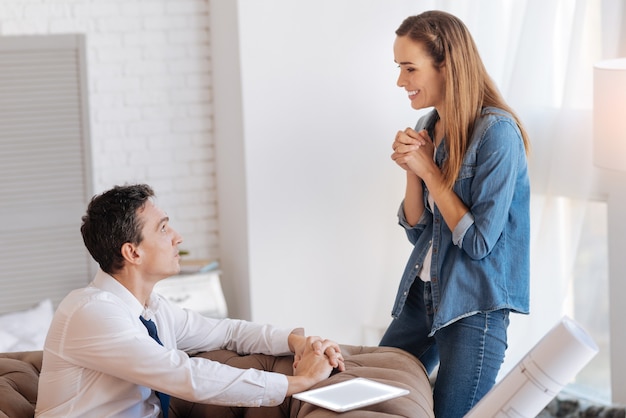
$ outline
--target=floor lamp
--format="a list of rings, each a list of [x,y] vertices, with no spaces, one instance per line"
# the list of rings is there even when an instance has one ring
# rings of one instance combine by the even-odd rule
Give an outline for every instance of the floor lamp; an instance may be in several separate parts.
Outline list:
[[[598,62],[594,67],[593,130],[593,160],[595,165],[606,170],[603,179],[607,187],[608,250],[609,254],[610,361],[611,367],[611,396],[614,403],[626,405],[626,377],[623,372],[626,368],[626,322],[626,305],[623,300],[626,295],[626,180],[626,116],[626,58]]]

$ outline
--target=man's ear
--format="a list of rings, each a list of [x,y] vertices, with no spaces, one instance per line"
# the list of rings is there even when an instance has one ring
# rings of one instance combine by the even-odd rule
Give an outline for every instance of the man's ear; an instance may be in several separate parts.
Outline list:
[[[128,263],[133,264],[140,264],[141,259],[141,255],[139,249],[133,244],[128,242],[124,243],[121,249],[121,253],[124,258]]]

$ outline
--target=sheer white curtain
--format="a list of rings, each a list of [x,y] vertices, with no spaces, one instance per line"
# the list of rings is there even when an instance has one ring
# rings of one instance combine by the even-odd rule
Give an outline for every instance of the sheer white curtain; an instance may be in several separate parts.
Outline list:
[[[603,196],[598,186],[596,170],[592,163],[592,124],[593,64],[603,59],[615,58],[624,53],[623,37],[626,8],[622,1],[522,0],[496,1],[485,0],[468,2],[438,1],[432,6],[454,13],[465,21],[474,36],[486,66],[507,100],[522,118],[530,134],[533,149],[529,160],[533,195],[531,207],[531,316],[513,316],[510,337],[510,346],[502,374],[508,370],[565,314],[573,317],[591,331],[603,351],[605,336],[608,332],[606,275],[606,215],[595,201]],[[607,355],[603,352],[598,364],[590,364],[595,386],[602,390],[596,397],[608,400],[609,385]],[[594,241],[588,236],[591,229],[603,242],[590,249]],[[596,285],[587,287],[581,304],[581,285],[590,280]],[[581,277],[584,271],[593,273],[592,277]]]

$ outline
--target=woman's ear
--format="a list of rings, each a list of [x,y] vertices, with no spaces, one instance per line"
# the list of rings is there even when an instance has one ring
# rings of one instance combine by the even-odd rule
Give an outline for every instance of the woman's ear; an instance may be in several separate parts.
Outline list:
[[[121,250],[121,254],[126,261],[131,264],[140,264],[141,259],[141,255],[140,250],[133,244],[128,242],[123,244]]]

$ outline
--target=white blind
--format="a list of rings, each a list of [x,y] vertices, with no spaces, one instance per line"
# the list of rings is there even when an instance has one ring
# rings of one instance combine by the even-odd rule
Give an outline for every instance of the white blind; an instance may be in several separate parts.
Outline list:
[[[89,138],[87,103],[84,37],[80,35],[47,35],[43,36],[0,36],[0,313],[25,308],[45,298],[51,298],[56,305],[71,289],[84,285],[90,278],[90,259],[83,245],[79,230],[81,217],[91,196]]]

